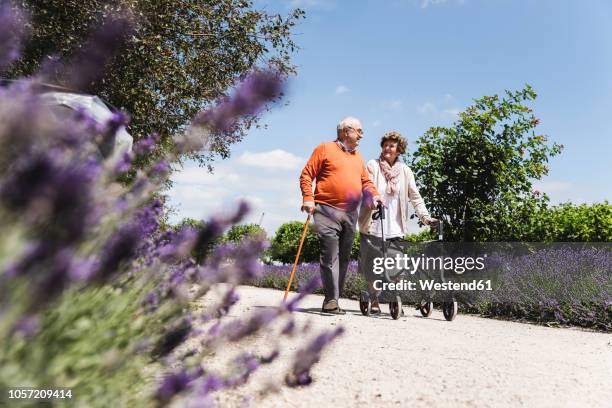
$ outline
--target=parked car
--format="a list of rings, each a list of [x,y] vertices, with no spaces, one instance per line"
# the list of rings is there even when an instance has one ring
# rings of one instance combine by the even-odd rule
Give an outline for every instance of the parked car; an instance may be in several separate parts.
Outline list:
[[[53,85],[42,84],[39,88],[41,93],[41,99],[44,104],[48,106],[58,119],[65,118],[67,113],[74,111],[85,110],[98,124],[104,124],[112,117],[114,108],[97,96],[77,92]],[[101,157],[107,159],[128,150],[132,151],[133,139],[125,127],[121,127],[116,133],[113,138],[108,139],[98,145]],[[0,80],[0,86],[6,86],[15,82],[11,80]]]

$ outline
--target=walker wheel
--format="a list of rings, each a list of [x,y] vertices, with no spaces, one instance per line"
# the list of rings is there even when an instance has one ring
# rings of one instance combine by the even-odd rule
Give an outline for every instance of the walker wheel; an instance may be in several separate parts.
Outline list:
[[[419,309],[423,317],[430,317],[433,311],[433,302],[430,301],[426,302],[424,301],[420,303]]]
[[[369,316],[371,311],[371,303],[369,299],[369,295],[367,292],[363,292],[360,297],[360,299],[359,306],[361,311],[364,316]]]
[[[402,315],[402,302],[400,296],[396,296],[396,300],[389,303],[390,313],[393,319],[396,320]]]
[[[456,301],[454,300],[452,301],[444,302],[442,306],[443,315],[447,321],[452,321],[455,317],[457,314],[458,309],[458,305]]]

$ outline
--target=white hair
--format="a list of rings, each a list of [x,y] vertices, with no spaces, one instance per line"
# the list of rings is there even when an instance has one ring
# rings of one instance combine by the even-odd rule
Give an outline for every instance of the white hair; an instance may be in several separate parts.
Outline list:
[[[360,120],[354,117],[350,116],[346,117],[339,122],[337,126],[337,131],[338,133],[346,127],[361,128],[361,124]]]

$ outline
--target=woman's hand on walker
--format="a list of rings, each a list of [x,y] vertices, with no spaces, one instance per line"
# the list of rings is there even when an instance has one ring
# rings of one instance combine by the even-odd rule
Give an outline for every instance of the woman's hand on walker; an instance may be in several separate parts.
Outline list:
[[[423,221],[425,225],[432,226],[436,226],[439,224],[439,220],[435,218],[429,217],[425,217]]]

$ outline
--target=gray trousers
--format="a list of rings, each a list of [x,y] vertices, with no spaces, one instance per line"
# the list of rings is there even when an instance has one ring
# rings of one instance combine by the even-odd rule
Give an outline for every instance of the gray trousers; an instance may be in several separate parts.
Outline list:
[[[317,203],[315,207],[314,218],[315,229],[319,238],[320,246],[320,272],[324,290],[326,302],[333,299],[338,300],[342,292],[350,259],[350,255],[356,229],[357,217],[357,210],[349,211],[344,211],[328,206]]]

